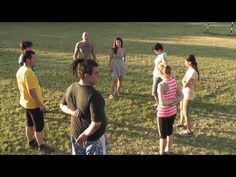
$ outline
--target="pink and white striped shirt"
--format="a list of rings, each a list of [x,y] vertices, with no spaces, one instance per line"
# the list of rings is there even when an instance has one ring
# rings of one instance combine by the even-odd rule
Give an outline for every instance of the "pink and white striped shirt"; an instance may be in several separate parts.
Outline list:
[[[167,118],[177,114],[177,107],[176,105],[172,106],[162,106],[158,105],[157,110],[157,117],[162,118]],[[174,79],[170,79],[166,81],[161,81],[167,83],[169,88],[167,92],[164,91],[164,93],[163,97],[165,100],[169,100],[175,98],[176,98],[177,88],[177,84],[175,80]]]

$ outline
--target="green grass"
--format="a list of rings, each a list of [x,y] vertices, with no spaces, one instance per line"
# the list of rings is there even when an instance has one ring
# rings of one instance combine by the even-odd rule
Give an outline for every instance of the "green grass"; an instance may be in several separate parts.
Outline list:
[[[184,63],[184,57],[189,54],[194,54],[198,61],[201,77],[197,89],[197,95],[192,113],[195,137],[183,137],[179,135],[179,130],[174,129],[174,138],[173,151],[179,154],[236,154],[236,53],[236,43],[235,32],[229,36],[229,23],[211,23],[210,29],[212,33],[206,33],[206,23],[0,23],[0,133],[0,154],[41,154],[36,151],[27,149],[24,128],[25,117],[19,104],[19,95],[15,75],[18,68],[17,60],[20,54],[19,44],[21,40],[31,40],[34,44],[34,49],[37,54],[39,69],[37,75],[41,82],[44,94],[45,103],[50,111],[46,114],[44,131],[47,144],[56,148],[56,154],[71,154],[71,148],[69,133],[69,117],[59,110],[59,103],[65,90],[70,84],[78,79],[72,76],[69,70],[75,43],[80,40],[82,31],[88,31],[91,35],[91,40],[95,45],[100,65],[100,80],[96,87],[104,95],[106,102],[106,112],[108,119],[107,135],[108,139],[108,154],[157,154],[159,150],[159,145],[156,121],[155,111],[152,107],[153,99],[150,95],[152,82],[152,71],[154,55],[151,48],[157,41],[161,42],[167,52],[176,79],[179,84],[186,70]],[[113,38],[120,35],[124,41],[124,46],[127,52],[127,61],[129,68],[129,72],[126,78],[122,97],[117,100],[107,100],[110,84],[110,79],[107,67],[108,58]],[[180,120],[178,115],[176,121]]]

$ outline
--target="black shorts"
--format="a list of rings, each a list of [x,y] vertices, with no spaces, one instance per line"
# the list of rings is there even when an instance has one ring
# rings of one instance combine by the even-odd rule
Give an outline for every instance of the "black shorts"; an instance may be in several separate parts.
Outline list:
[[[37,109],[25,109],[26,122],[26,126],[33,127],[34,127],[36,132],[42,132],[44,125],[44,115],[42,110],[41,112],[39,108],[35,108]]]
[[[167,138],[165,137],[172,135],[173,131],[173,126],[176,115],[173,116],[165,118],[158,118],[158,126],[160,138],[165,139]]]

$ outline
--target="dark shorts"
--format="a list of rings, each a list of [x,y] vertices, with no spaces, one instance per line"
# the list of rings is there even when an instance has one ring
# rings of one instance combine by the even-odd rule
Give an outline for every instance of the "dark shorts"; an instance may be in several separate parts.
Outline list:
[[[167,138],[165,137],[172,135],[173,131],[173,126],[176,115],[166,118],[158,118],[158,127],[160,138],[165,139]]]
[[[25,110],[26,122],[26,126],[33,127],[34,127],[36,132],[42,132],[44,125],[44,115],[42,110],[41,112],[39,108],[35,108],[37,109],[23,109]]]

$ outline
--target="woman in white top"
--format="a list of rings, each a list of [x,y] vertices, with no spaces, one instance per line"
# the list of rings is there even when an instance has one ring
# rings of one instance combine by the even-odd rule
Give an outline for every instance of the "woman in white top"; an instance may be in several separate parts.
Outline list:
[[[161,44],[159,43],[155,44],[155,45],[153,49],[154,53],[157,55],[155,59],[154,60],[154,64],[155,64],[153,72],[153,80],[152,91],[152,95],[154,98],[156,102],[154,105],[156,107],[158,104],[158,100],[157,89],[158,84],[162,81],[160,72],[158,68],[158,66],[160,63],[164,63],[162,64],[166,65],[168,64],[167,60],[167,56],[166,52],[163,51],[163,48]]]
[[[182,102],[181,100],[180,107],[180,121],[177,127],[184,127],[184,124],[186,124],[187,129],[182,132],[182,134],[186,134],[189,135],[193,133],[191,129],[192,128],[191,123],[191,116],[190,109],[191,111],[191,106],[195,97],[195,90],[194,92],[195,86],[196,84],[199,79],[199,73],[197,63],[194,55],[188,55],[185,60],[185,66],[189,68],[188,69],[184,76],[182,80],[183,87],[182,92],[183,90],[184,98]]]

